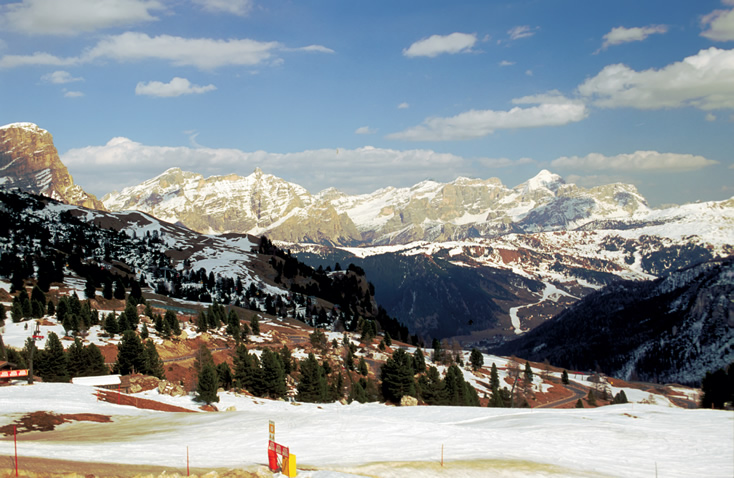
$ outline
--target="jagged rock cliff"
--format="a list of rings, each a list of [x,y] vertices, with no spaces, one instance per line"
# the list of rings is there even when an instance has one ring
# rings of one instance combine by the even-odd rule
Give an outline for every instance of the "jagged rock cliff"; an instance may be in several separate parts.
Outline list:
[[[36,194],[40,194],[70,204],[101,210],[105,209],[104,205],[94,196],[85,192],[81,187],[75,184],[67,169],[61,161],[54,145],[52,135],[47,131],[31,123],[13,123],[0,128],[0,186],[16,188]]]

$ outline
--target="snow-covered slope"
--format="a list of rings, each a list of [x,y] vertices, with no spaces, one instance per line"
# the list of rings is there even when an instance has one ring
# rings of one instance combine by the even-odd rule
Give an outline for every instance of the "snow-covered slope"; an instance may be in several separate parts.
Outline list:
[[[729,411],[687,410],[650,405],[630,404],[580,410],[540,410],[461,407],[387,407],[383,405],[293,404],[225,395],[221,400],[238,411],[194,414],[157,412],[98,402],[90,388],[66,384],[41,384],[0,388],[0,424],[37,410],[64,413],[92,412],[112,416],[112,423],[66,423],[53,432],[31,433],[17,440],[21,470],[24,457],[53,457],[77,461],[161,465],[181,474],[185,473],[187,452],[192,468],[239,468],[255,472],[267,460],[268,421],[275,421],[275,439],[297,456],[298,477],[324,478],[421,476],[584,477],[598,476],[639,477],[730,477],[734,472],[734,418]],[[0,455],[13,456],[13,439],[0,439]]]

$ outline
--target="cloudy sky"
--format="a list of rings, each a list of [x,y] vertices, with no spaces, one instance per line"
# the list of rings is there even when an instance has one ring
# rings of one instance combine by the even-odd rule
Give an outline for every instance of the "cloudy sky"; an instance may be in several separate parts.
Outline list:
[[[385,186],[408,186],[424,180],[450,181],[459,176],[499,179],[513,187],[546,168],[583,187],[619,181],[635,184],[652,205],[724,199],[734,196],[734,0],[624,0],[606,1],[570,0],[363,1],[213,0],[25,0],[0,2],[0,124],[30,121],[50,131],[63,160],[79,185],[98,196],[149,179],[174,166],[208,175],[236,173],[247,176],[257,167],[317,192],[331,186],[350,193],[366,193]]]

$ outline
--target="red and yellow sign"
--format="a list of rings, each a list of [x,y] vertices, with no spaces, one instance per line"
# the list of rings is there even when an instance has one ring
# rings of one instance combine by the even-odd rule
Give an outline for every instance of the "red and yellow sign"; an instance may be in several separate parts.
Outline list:
[[[0,371],[0,378],[9,378],[24,377],[28,376],[28,371],[27,369],[23,369],[21,370],[8,370]]]

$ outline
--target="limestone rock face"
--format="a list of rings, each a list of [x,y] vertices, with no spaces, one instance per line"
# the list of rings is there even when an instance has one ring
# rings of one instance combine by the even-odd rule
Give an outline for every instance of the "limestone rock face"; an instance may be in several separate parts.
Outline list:
[[[16,188],[29,192],[46,196],[68,204],[100,210],[105,210],[104,205],[94,196],[85,192],[81,187],[75,184],[67,169],[60,160],[51,135],[49,132],[31,123],[15,123],[0,127],[0,184],[6,187]]]

